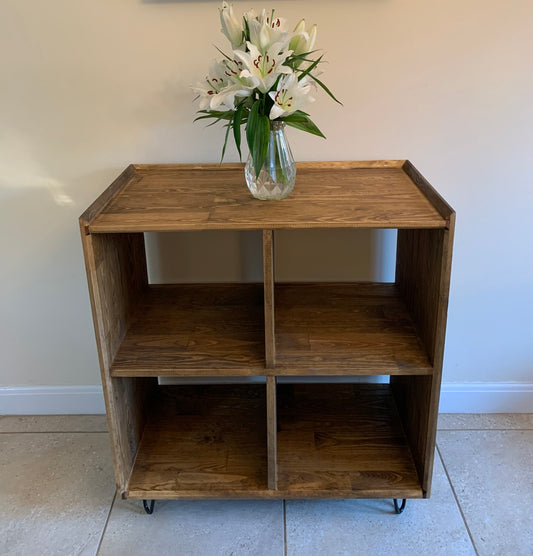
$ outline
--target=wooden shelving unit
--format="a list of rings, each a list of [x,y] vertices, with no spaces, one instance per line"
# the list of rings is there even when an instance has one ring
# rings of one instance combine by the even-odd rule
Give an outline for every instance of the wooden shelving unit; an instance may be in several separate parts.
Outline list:
[[[145,499],[180,498],[418,498],[430,495],[445,330],[455,213],[408,161],[300,163],[296,186],[290,197],[277,203],[254,200],[247,191],[241,165],[143,165],[130,167],[79,217],[118,489],[123,497]],[[398,233],[395,283],[278,283],[274,268],[277,229],[361,228],[396,228]],[[263,284],[148,284],[143,231],[259,230],[263,231]],[[254,383],[174,386],[159,386],[158,377],[218,378],[227,377],[255,377]],[[389,376],[387,384],[338,383],[337,377]],[[302,377],[321,378],[322,384],[302,384]]]

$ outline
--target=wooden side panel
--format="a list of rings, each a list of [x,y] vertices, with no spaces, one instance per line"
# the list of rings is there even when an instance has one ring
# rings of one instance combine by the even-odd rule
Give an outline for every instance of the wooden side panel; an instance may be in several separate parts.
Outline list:
[[[438,388],[435,376],[391,376],[390,381],[397,408],[402,422],[405,434],[408,440],[413,458],[422,488],[424,492],[424,497],[429,497],[430,491],[435,443],[436,421],[432,414],[432,392],[437,391],[437,408],[438,406]],[[435,432],[429,433],[430,422],[435,422]]]
[[[419,335],[430,359],[431,363],[435,363],[435,347],[437,327],[437,314],[439,306],[441,271],[445,230],[419,229],[415,230],[398,230],[398,237],[396,279],[402,297],[413,319]]]
[[[274,267],[273,244],[273,230],[263,230],[263,259],[264,281],[264,304],[265,326],[265,364],[266,368],[274,368],[276,360],[275,345],[274,306]]]
[[[145,422],[144,407],[152,385],[156,383],[156,379],[134,378],[111,378],[110,367],[126,331],[137,301],[147,284],[146,264],[144,246],[144,238],[142,234],[114,234],[96,235],[86,234],[84,222],[80,221],[87,275],[104,393],[112,448],[116,481],[121,492],[125,491]]]
[[[443,359],[449,290],[455,213],[449,215],[449,229],[433,230],[398,230],[397,268],[396,281],[433,366],[433,376],[400,376],[390,377],[399,412],[401,416],[406,434],[409,440],[425,496],[430,495]]]
[[[267,407],[267,443],[268,465],[268,488],[272,490],[277,490],[277,392],[277,378],[274,376],[268,376],[266,385]]]

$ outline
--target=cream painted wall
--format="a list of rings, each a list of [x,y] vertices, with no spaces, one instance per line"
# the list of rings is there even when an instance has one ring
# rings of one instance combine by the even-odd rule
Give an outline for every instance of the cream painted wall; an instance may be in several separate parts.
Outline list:
[[[188,84],[201,78],[216,53],[211,43],[224,44],[217,19],[218,1],[93,0],[30,2],[3,0],[0,4],[0,305],[0,385],[87,385],[100,383],[77,222],[77,217],[129,162],[218,161],[222,132],[192,124],[195,107]],[[446,381],[531,381],[533,368],[532,330],[533,242],[530,221],[532,203],[533,77],[531,70],[533,3],[529,0],[354,0],[312,1],[290,0],[277,2],[278,10],[295,23],[301,16],[319,24],[319,46],[326,50],[325,81],[345,104],[342,109],[323,96],[312,107],[312,116],[328,137],[327,142],[295,131],[289,136],[298,160],[409,158],[457,210],[458,217],[444,377]],[[192,279],[212,276],[194,257],[196,247],[212,247],[212,238],[204,236],[191,246],[181,238],[149,237],[152,276],[159,280],[178,275]],[[226,275],[250,280],[258,273],[254,235],[222,238],[213,250],[228,253]],[[392,266],[390,236],[352,236],[364,262],[356,271],[369,276],[387,276]],[[349,235],[336,236],[339,257],[325,251],[339,273],[350,274]],[[182,245],[192,265],[185,270],[162,259]],[[287,248],[306,252],[305,240],[297,236],[287,238]],[[235,9],[262,8],[263,2],[235,2]],[[297,272],[285,253],[286,273]],[[233,149],[227,159],[237,159]]]

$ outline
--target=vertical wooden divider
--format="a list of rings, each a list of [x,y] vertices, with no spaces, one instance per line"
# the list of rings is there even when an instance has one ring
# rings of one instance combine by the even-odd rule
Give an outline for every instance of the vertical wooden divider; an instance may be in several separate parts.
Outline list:
[[[264,284],[264,308],[265,330],[265,365],[267,369],[271,369],[275,367],[275,335],[274,312],[274,267],[273,244],[273,230],[263,230],[263,262]]]
[[[264,281],[264,308],[265,330],[265,369],[275,369],[275,331],[274,308],[274,275],[273,230],[263,230],[263,259]],[[277,435],[276,394],[277,380],[275,376],[269,375],[266,379],[267,413],[267,443],[268,465],[268,489],[277,490]]]
[[[271,490],[277,490],[277,400],[276,396],[277,384],[277,377],[268,375],[266,379],[267,383],[266,391],[267,399],[267,442],[268,464],[268,488]]]

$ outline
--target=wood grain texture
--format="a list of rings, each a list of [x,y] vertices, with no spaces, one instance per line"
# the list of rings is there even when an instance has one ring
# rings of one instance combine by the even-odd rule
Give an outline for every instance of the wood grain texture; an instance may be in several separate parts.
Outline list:
[[[139,302],[127,333],[113,362],[112,376],[232,376],[263,375],[265,364],[263,300],[263,287],[258,284],[211,284],[207,285],[162,285],[150,286]]]
[[[263,230],[263,265],[264,287],[264,306],[265,328],[265,350],[266,368],[275,368],[275,340],[274,297],[274,261],[273,230]]]
[[[417,331],[432,362],[435,358],[435,347],[437,328],[437,315],[440,297],[441,266],[443,254],[443,241],[446,230],[434,230],[416,229],[414,230],[399,230],[397,242],[396,283],[415,324]]]
[[[129,325],[133,310],[147,283],[143,234],[117,234],[101,236],[86,235],[86,221],[80,218],[80,224],[97,346],[112,449],[116,482],[120,492],[124,491],[134,460],[145,420],[145,404],[155,383],[154,379],[113,379],[110,374],[111,364]]]
[[[212,165],[164,165],[134,166],[135,172],[114,196],[92,219],[88,229],[92,232],[161,231],[231,229],[330,228],[411,228],[415,227],[444,228],[447,222],[402,167],[403,161],[377,161],[367,163],[331,162],[299,164],[295,188],[288,198],[274,203],[263,202],[253,198],[246,188],[242,166],[234,164]]]
[[[148,498],[184,497],[189,498],[218,498],[248,496],[267,490],[267,442],[265,385],[219,385],[215,386],[168,386],[160,387],[147,423],[126,493],[127,497]]]
[[[448,229],[450,225],[450,219],[455,213],[453,209],[445,200],[430,184],[419,172],[410,161],[405,161],[402,166],[402,169],[412,181],[437,210],[442,217],[446,219]]]
[[[436,436],[437,419],[442,372],[451,268],[455,214],[453,210],[448,216],[448,229],[440,230],[399,230],[398,238],[396,281],[413,319],[433,365],[434,373],[431,378],[419,377],[391,377],[391,382],[405,431],[410,442],[414,458],[421,480],[425,497],[430,495]]]
[[[267,436],[268,458],[268,488],[271,490],[277,490],[277,378],[273,376],[267,376],[266,381],[267,411]]]
[[[160,387],[141,442],[126,494],[127,498],[184,498],[362,498],[395,497],[421,498],[422,493],[416,472],[388,385],[322,385],[278,385],[278,451],[279,477],[277,490],[268,486],[265,392],[263,385],[171,387]]]
[[[279,375],[362,375],[385,374],[431,374],[433,370],[414,328],[411,318],[394,284],[325,284],[302,283],[298,284],[277,284],[275,292],[276,344],[277,355],[275,373]]]
[[[409,161],[300,163],[295,189],[289,198],[273,203],[254,200],[246,190],[242,165],[130,165],[80,218],[80,222],[117,484],[127,498],[362,498],[367,497],[414,498],[429,495],[430,491],[444,345],[455,213]],[[276,284],[274,278],[274,230],[293,228],[398,228],[396,284]],[[221,230],[263,230],[264,283],[148,286],[143,235],[144,231]],[[156,376],[266,376],[266,385],[158,387]],[[390,374],[390,385],[278,385],[277,376],[329,376]]]
[[[423,495],[408,443],[403,433],[389,385],[347,384],[328,384],[286,385],[278,385],[278,489],[288,497],[308,497],[312,496],[348,498],[381,497],[415,498]]]
[[[121,190],[128,184],[135,181],[136,167],[130,164],[114,181],[85,211],[80,217],[80,227],[83,234],[88,234],[89,232],[88,226],[102,211]]]

